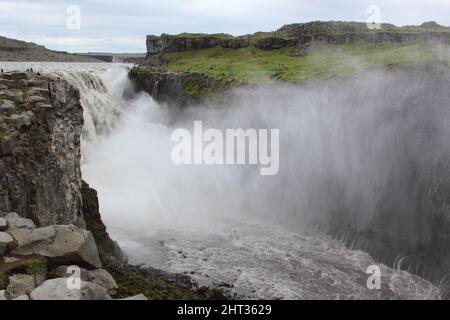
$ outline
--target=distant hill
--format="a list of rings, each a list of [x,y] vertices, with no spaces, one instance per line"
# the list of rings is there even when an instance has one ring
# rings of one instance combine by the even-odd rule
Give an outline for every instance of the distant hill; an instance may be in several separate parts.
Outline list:
[[[0,61],[25,61],[32,62],[30,61],[39,62],[104,62],[94,57],[71,54],[70,53],[50,50],[36,44],[32,43],[8,38],[0,36]]]

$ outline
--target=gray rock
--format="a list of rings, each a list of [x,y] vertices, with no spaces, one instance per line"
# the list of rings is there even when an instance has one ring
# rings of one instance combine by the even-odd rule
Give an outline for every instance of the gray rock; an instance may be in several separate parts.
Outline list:
[[[12,300],[17,300],[15,301],[21,300],[25,301],[26,300],[30,300],[28,296],[29,295],[22,295]]]
[[[145,300],[148,300],[147,297],[146,297],[142,294],[138,295],[135,296],[122,299],[118,299],[121,300],[143,300],[141,301]]]
[[[89,282],[91,281],[91,277],[89,271],[85,269],[78,266],[60,266],[58,267],[52,271],[52,275],[53,274],[59,278],[67,278],[72,276],[73,277],[75,272],[73,271],[77,270],[79,278],[83,281]]]
[[[34,113],[31,111],[26,111],[19,114],[15,114],[11,115],[8,119],[14,121],[16,129],[19,130],[23,128],[24,127],[30,127],[32,123],[32,120],[34,116]]]
[[[34,106],[37,108],[48,109],[52,109],[53,107],[52,105],[43,103],[38,103]]]
[[[10,109],[14,108],[15,105],[14,102],[13,102],[9,100],[0,100],[0,109]]]
[[[34,95],[26,98],[24,102],[27,103],[33,104],[37,103],[41,103],[47,101],[47,99],[41,96],[35,95]]]
[[[9,229],[18,229],[23,228],[32,229],[37,228],[32,220],[19,217],[16,213],[12,213],[8,215],[7,215],[5,219],[6,219],[8,226]]]
[[[13,237],[8,233],[4,232],[0,232],[0,255],[4,255],[6,251],[8,251],[14,243],[15,242]]]
[[[16,103],[23,103],[23,94],[22,90],[8,90],[5,95],[11,100]]]
[[[6,295],[6,291],[4,290],[0,290],[0,301],[8,300]]]
[[[115,290],[119,288],[114,279],[106,270],[101,269],[97,269],[89,272],[90,280],[92,282],[99,285],[104,288],[106,289],[109,294],[115,295]]]
[[[8,226],[7,227],[7,223],[6,219],[0,217],[0,231],[4,231],[6,230]]]
[[[53,241],[54,237],[56,236],[56,232],[53,226],[49,226],[51,227],[47,227],[35,229],[31,229],[23,228],[13,229],[9,231],[12,236],[18,241],[18,247],[26,250],[33,245],[38,244],[46,243],[50,245]]]
[[[66,226],[53,226],[24,231],[26,229],[15,229],[10,232],[18,241],[19,247],[11,253],[21,255],[29,255],[33,254],[40,255],[61,263],[74,263],[91,268],[101,268],[101,263],[97,249],[96,244],[91,232],[72,225]]]
[[[13,82],[3,73],[0,77],[0,83],[5,85],[9,89],[3,90],[5,99],[17,103],[22,103],[24,88],[29,96],[43,96],[47,101],[39,102],[45,107],[39,108],[33,107],[34,117],[25,112],[21,115],[10,116],[4,115],[0,121],[5,137],[0,144],[0,211],[15,211],[24,217],[31,217],[38,226],[62,225],[73,224],[84,228],[85,224],[82,213],[81,176],[80,164],[81,150],[80,138],[83,126],[83,109],[80,102],[79,91],[65,81],[29,74],[26,86],[18,89],[12,89],[8,86]],[[47,102],[54,108],[48,108]]]
[[[3,213],[0,215],[6,219],[15,219],[22,218],[15,212],[5,212],[7,213]]]
[[[72,289],[71,286],[70,279],[64,278],[57,278],[59,279],[48,280],[42,285],[33,291],[30,296],[32,300],[107,300],[109,299],[105,289],[95,284],[87,282],[81,281],[80,285],[80,289]]]
[[[36,285],[35,280],[33,276],[21,274],[17,274],[9,277],[9,284],[6,290],[7,295],[10,299],[14,299],[23,295],[26,295],[30,293],[35,289]]]

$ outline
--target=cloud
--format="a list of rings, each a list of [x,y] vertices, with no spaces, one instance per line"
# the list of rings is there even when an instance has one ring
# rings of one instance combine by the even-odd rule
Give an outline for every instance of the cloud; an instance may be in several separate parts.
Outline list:
[[[125,2],[118,0],[0,0],[0,25],[1,35],[34,41],[54,49],[79,52],[85,49],[99,52],[100,46],[105,45],[105,50],[122,51],[145,51],[145,35],[150,34],[193,32],[223,32],[237,35],[251,33],[258,31],[269,31],[274,30],[287,23],[302,22],[317,20],[340,20],[367,21],[366,7],[375,3],[380,6],[383,21],[400,25],[411,24],[419,24],[424,21],[435,20],[442,24],[450,25],[450,3],[446,0],[400,0],[396,1],[380,0],[274,0],[168,0],[164,1],[148,0],[129,0]],[[68,16],[66,9],[71,5],[78,5],[81,10],[81,30],[70,30],[65,26]],[[98,39],[117,39],[111,43]]]

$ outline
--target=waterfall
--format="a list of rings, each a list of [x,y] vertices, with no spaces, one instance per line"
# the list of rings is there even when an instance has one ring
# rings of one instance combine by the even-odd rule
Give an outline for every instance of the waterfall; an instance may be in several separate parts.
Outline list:
[[[360,284],[366,266],[377,262],[363,252],[350,250],[317,231],[314,227],[337,228],[340,239],[347,239],[359,250],[358,241],[340,227],[349,226],[357,230],[367,230],[380,237],[389,237],[411,246],[423,245],[431,252],[439,253],[436,245],[427,247],[435,229],[445,235],[446,191],[450,185],[445,158],[450,154],[448,120],[450,116],[448,87],[450,79],[429,77],[421,78],[421,74],[403,75],[370,72],[349,83],[300,86],[285,85],[254,88],[239,88],[223,98],[224,105],[207,104],[175,114],[157,104],[150,95],[143,92],[124,99],[124,91],[131,85],[125,66],[107,65],[59,67],[32,67],[65,79],[80,90],[85,120],[83,139],[83,178],[98,191],[102,216],[109,231],[129,255],[132,263],[146,264],[172,272],[197,272],[193,276],[198,282],[217,280],[233,284],[232,290],[249,298],[330,298],[345,297],[341,292],[360,292],[360,298],[371,297]],[[202,120],[205,128],[280,128],[280,173],[272,177],[261,177],[257,168],[242,166],[174,166],[170,157],[172,147],[171,134],[177,127],[191,130],[194,120]],[[428,284],[405,273],[396,274],[398,281],[427,290]],[[377,260],[386,255],[386,244],[369,237],[366,251],[378,247]],[[437,194],[434,210],[428,210],[429,195]],[[420,295],[409,290],[405,286],[403,294]],[[340,283],[334,289],[326,283]],[[389,276],[395,271],[382,269]],[[441,219],[441,228],[433,229]],[[306,287],[300,278],[312,285]]]

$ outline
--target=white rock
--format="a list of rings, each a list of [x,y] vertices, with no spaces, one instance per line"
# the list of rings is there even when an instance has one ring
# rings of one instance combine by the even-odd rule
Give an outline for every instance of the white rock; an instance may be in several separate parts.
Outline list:
[[[69,285],[72,285],[71,279],[63,278],[59,278],[57,279],[47,280],[44,284],[34,290],[30,296],[32,300],[108,300],[108,296],[105,289],[95,284],[87,282],[81,281],[80,285],[80,289],[71,289]]]
[[[6,291],[4,290],[0,290],[0,301],[8,300],[6,296]]]
[[[14,243],[14,238],[8,233],[4,232],[0,232],[0,255],[4,255],[9,246]]]
[[[115,290],[119,288],[114,279],[106,270],[100,269],[89,271],[90,281],[101,286],[106,289],[108,293],[115,294]]]
[[[9,284],[6,290],[7,291],[7,295],[10,299],[14,299],[20,296],[25,295],[26,295],[32,291],[36,286],[35,280],[33,276],[21,274],[17,274],[9,277]]]
[[[24,231],[26,229],[15,229],[10,232],[19,243],[19,247],[11,253],[21,255],[30,255],[34,254],[39,255],[56,260],[60,263],[68,262],[72,263],[76,263],[82,266],[97,268],[101,268],[101,263],[95,242],[91,232],[72,225],[66,226],[53,226]]]
[[[142,294],[135,296],[122,299],[118,299],[121,300],[149,300]]]
[[[12,300],[25,300],[23,301],[27,300],[30,300],[28,296],[26,295],[22,295]]]
[[[7,228],[7,223],[6,219],[0,217],[0,231],[5,231]]]

